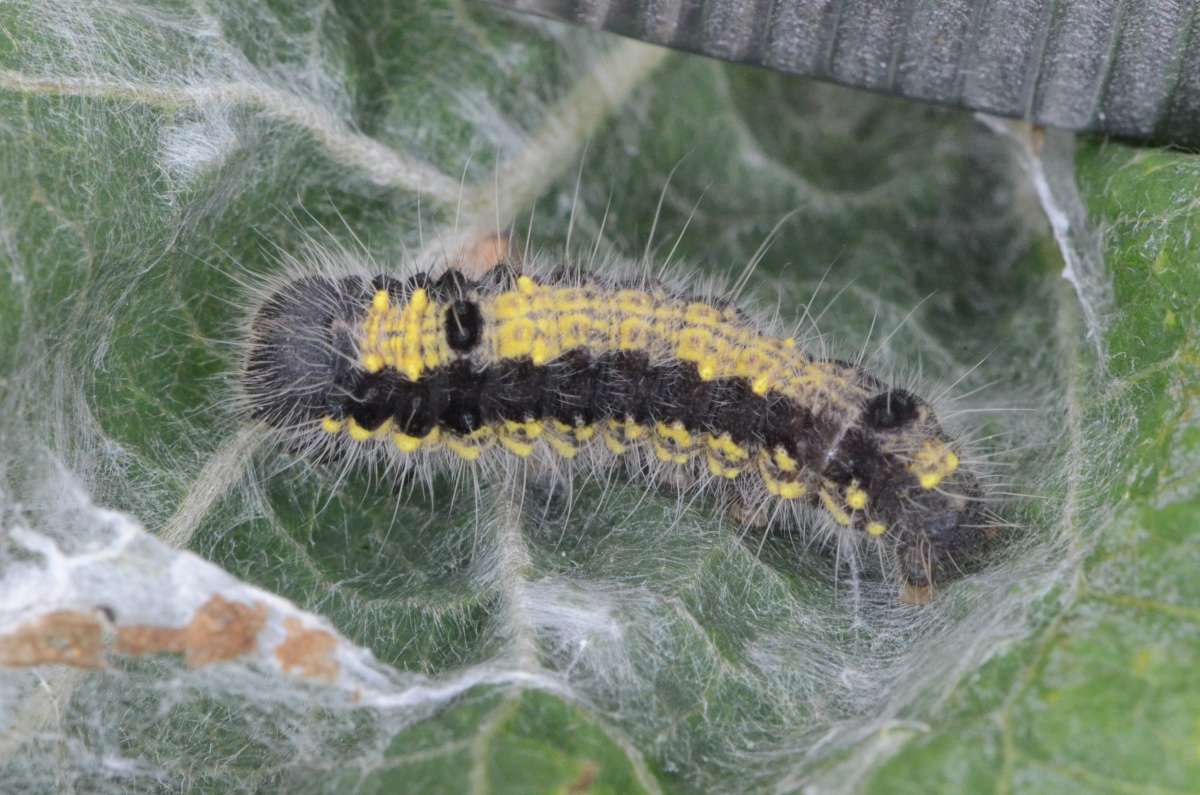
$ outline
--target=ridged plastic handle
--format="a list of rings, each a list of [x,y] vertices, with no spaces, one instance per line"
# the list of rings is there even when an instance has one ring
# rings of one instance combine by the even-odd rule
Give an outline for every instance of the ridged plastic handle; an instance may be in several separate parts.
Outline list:
[[[1187,0],[492,0],[497,4],[700,54],[920,100],[1024,119],[1039,124],[1150,142],[1200,148],[1200,1]]]

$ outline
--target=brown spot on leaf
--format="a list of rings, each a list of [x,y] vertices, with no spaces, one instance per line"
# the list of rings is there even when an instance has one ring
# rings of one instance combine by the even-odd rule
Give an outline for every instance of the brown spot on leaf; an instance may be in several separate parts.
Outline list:
[[[19,667],[47,664],[61,664],[84,668],[100,668],[104,665],[102,628],[98,619],[91,614],[67,610],[62,610],[45,614],[36,620],[21,625],[12,633],[0,636],[0,666]]]
[[[456,267],[467,276],[477,279],[482,277],[499,263],[510,261],[510,240],[508,236],[503,234],[490,234],[478,238],[466,244],[460,252]]]
[[[182,653],[188,667],[197,667],[238,657],[255,649],[258,635],[266,621],[267,609],[261,604],[248,605],[227,600],[215,594],[196,611],[190,623],[180,628],[140,625],[120,627],[117,634],[117,650],[122,653],[138,655],[156,653]]]
[[[590,791],[598,775],[599,767],[596,762],[589,760],[584,760],[579,774],[575,780],[568,788],[569,795],[584,795]]]
[[[332,653],[338,643],[336,637],[327,631],[319,629],[306,629],[298,619],[290,617],[283,622],[288,635],[277,648],[275,654],[285,672],[298,674],[303,677],[331,681],[337,676],[339,668],[337,663],[332,657]]]

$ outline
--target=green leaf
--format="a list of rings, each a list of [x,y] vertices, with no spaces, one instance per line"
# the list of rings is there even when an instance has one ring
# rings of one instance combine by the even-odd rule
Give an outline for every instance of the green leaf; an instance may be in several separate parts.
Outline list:
[[[12,3],[0,10],[0,387],[0,706],[0,779],[27,791],[683,792],[688,791],[1166,791],[1187,790],[1200,768],[1200,738],[1190,674],[1197,655],[1196,496],[1197,162],[1194,156],[1087,143],[925,107],[677,54],[465,4],[222,3],[140,5]],[[799,529],[747,530],[712,501],[634,483],[578,478],[570,493],[487,475],[413,492],[365,470],[346,477],[260,444],[231,404],[248,286],[313,241],[372,257],[382,270],[418,256],[449,256],[501,228],[547,258],[673,261],[683,282],[737,277],[770,238],[743,298],[799,324],[805,345],[815,317],[833,357],[865,356],[880,376],[955,395],[942,416],[996,461],[998,508],[1014,525],[992,564],[917,607],[898,603],[892,584],[856,579]],[[100,671],[41,664],[71,653],[106,664]]]
[[[1200,218],[1197,183],[1200,161],[1195,156],[1091,143],[1082,149],[1075,164],[1091,227],[1103,236],[1102,252],[1114,300],[1103,341],[1107,354],[1103,371],[1078,376],[1081,389],[1067,390],[1068,414],[1077,417],[1079,501],[1071,547],[1079,557],[1039,609],[1025,634],[978,672],[976,680],[951,700],[937,727],[873,776],[874,790],[885,792],[969,787],[1007,792],[1193,792],[1200,763],[1200,728],[1193,670],[1200,657],[1200,595],[1193,577],[1200,550],[1195,531],[1200,499],[1197,476],[1197,343],[1200,246],[1193,233]]]

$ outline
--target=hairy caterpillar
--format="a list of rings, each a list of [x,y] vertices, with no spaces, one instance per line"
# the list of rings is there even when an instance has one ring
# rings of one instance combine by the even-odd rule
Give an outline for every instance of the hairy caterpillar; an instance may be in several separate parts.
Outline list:
[[[819,507],[844,532],[879,543],[909,600],[918,600],[977,561],[991,536],[978,479],[967,469],[929,404],[904,389],[892,388],[854,364],[812,357],[790,337],[768,334],[733,304],[681,295],[642,274],[621,283],[567,268],[522,273],[503,262],[474,280],[458,268],[400,276],[372,274],[347,261],[337,273],[298,273],[269,287],[252,313],[241,380],[245,409],[305,452],[366,455],[401,472],[457,466],[489,467],[510,459],[599,467],[621,464],[636,478],[674,472],[676,482],[704,484],[767,516],[801,504]]]

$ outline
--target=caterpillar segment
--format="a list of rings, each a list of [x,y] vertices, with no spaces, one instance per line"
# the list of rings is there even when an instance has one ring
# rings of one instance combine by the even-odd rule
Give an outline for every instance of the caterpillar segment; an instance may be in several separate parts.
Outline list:
[[[438,277],[299,279],[266,299],[254,318],[243,383],[253,415],[280,429],[319,433],[355,444],[389,446],[400,456],[450,455],[470,463],[492,454],[526,458],[548,455],[572,461],[585,451],[657,463],[725,484],[753,500],[807,503],[822,509],[835,523],[892,547],[903,586],[918,590],[952,578],[976,555],[984,537],[978,481],[961,466],[957,451],[928,404],[905,390],[889,388],[854,364],[813,358],[790,338],[765,334],[733,306],[676,295],[657,285],[611,285],[576,274],[540,278],[499,267],[477,281],[452,268]]]

